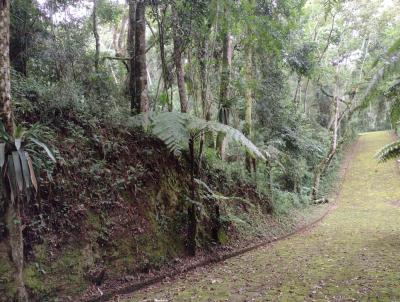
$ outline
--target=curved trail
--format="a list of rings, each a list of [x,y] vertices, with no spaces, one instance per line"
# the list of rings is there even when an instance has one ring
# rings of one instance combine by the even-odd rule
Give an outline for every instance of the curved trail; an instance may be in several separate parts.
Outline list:
[[[391,134],[387,132],[376,132],[361,135],[357,152],[348,170],[344,180],[337,209],[332,213],[317,227],[309,231],[271,245],[228,260],[213,267],[200,268],[175,280],[156,285],[136,293],[122,302],[137,301],[276,301],[400,301],[400,176],[397,168],[393,161],[383,164],[378,164],[373,157],[379,148],[391,141]]]

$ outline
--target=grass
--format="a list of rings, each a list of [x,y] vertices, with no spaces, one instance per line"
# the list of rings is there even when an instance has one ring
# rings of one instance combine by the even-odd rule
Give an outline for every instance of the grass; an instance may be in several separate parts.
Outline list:
[[[392,202],[400,199],[400,181],[398,169],[393,161],[383,164],[378,164],[373,155],[384,145],[391,141],[391,134],[387,132],[375,132],[360,136],[358,150],[348,170],[341,192],[338,208],[317,227],[311,231],[226,261],[218,265],[199,269],[175,280],[154,286],[136,293],[123,301],[130,302],[151,299],[166,299],[170,301],[380,301],[400,301],[400,207],[394,206]]]

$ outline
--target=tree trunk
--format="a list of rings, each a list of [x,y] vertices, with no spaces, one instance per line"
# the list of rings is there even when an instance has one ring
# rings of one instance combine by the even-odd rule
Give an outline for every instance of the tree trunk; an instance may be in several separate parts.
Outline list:
[[[194,202],[196,196],[195,191],[196,190],[195,183],[195,165],[194,138],[190,138],[189,142],[190,164],[190,171],[191,175],[190,186],[190,193],[191,203],[188,207],[188,219],[187,242],[187,246],[189,255],[194,256],[196,255],[196,246],[197,228],[196,205],[192,202]]]
[[[294,98],[293,99],[293,103],[294,103],[296,107],[298,107],[298,103],[300,102],[297,101],[299,93],[301,96],[301,82],[302,78],[299,74],[298,79],[297,86],[295,92]]]
[[[0,119],[3,123],[7,131],[11,132],[13,127],[13,116],[11,106],[10,65],[9,52],[9,43],[10,13],[9,15],[10,1],[8,0],[0,0]]]
[[[24,302],[28,301],[28,296],[26,291],[24,282],[23,278],[24,256],[22,225],[21,215],[20,210],[20,205],[21,203],[18,197],[13,204],[8,199],[8,205],[5,216],[6,223],[9,234],[9,246],[11,253],[11,258],[14,265],[14,280],[15,286],[17,290],[16,295],[16,301],[20,302]]]
[[[230,79],[231,75],[232,53],[232,37],[229,30],[224,38],[223,49],[222,67],[220,89],[220,99],[219,122],[227,125],[229,124],[230,106],[229,93]],[[225,151],[226,145],[225,134],[221,133],[218,133],[217,140],[217,148],[221,159],[225,161]]]
[[[183,67],[182,62],[182,46],[183,42],[179,31],[181,30],[180,24],[177,11],[175,5],[173,5],[172,8],[173,22],[174,26],[173,33],[174,58],[176,71],[178,91],[179,91],[180,102],[181,112],[187,113],[188,108],[188,101],[185,84],[185,76]]]
[[[245,118],[244,133],[250,140],[252,137],[252,104],[253,100],[252,100],[251,77],[252,53],[250,47],[248,46],[245,51],[245,66],[244,75],[246,83],[245,90]],[[251,155],[246,151],[246,158],[245,160],[246,168],[251,174],[252,160]]]
[[[173,107],[172,98],[170,99],[168,91],[170,85],[169,82],[168,68],[166,60],[165,47],[165,40],[164,36],[165,32],[164,29],[165,8],[162,9],[162,13],[164,16],[161,17],[159,13],[159,9],[158,5],[153,5],[153,12],[156,18],[157,25],[158,31],[158,38],[160,54],[161,68],[162,72],[163,84],[163,88],[165,96],[167,101],[168,111],[172,113]]]
[[[100,48],[100,39],[98,31],[97,12],[97,0],[93,0],[93,10],[92,15],[93,29],[93,33],[95,40],[95,60],[94,58],[95,70],[97,74],[99,72],[99,68]]]
[[[333,122],[333,131],[331,141],[331,145],[329,150],[326,156],[320,162],[317,166],[314,172],[313,183],[311,194],[311,200],[314,201],[318,198],[318,196],[320,185],[320,181],[322,176],[325,172],[327,168],[328,168],[336,153],[338,145],[338,132],[340,120],[339,119],[340,114],[339,113],[340,98],[338,95],[338,67],[336,67],[336,78],[335,91],[332,99],[334,103],[335,108]]]
[[[308,89],[310,81],[310,78],[307,78],[307,80],[304,93],[304,98],[303,103],[304,107],[303,105],[304,114],[307,115],[307,103],[308,93]]]
[[[135,85],[136,87],[135,66],[135,43],[136,21],[136,0],[129,0],[128,4],[129,6],[128,23],[127,46],[127,51],[129,60],[128,63],[129,69],[127,90],[130,100],[131,109],[132,113],[136,110],[137,106],[136,105],[136,92]]]
[[[210,110],[210,103],[208,99],[208,94],[209,88],[207,76],[207,64],[209,48],[209,42],[206,36],[204,39],[201,43],[199,53],[199,68],[201,87],[201,100],[202,104],[203,118],[207,120],[207,121],[211,119]]]
[[[123,39],[125,34],[129,16],[125,13],[124,13],[123,17],[122,15],[121,25],[119,29],[118,36],[115,49],[116,51],[116,56],[118,56],[117,54],[120,54],[120,56],[125,56],[126,54],[126,45],[124,45],[124,42],[128,42],[127,41]]]
[[[0,119],[9,134],[13,132],[13,117],[11,105],[10,66],[9,52],[10,26],[10,4],[9,0],[0,0]],[[11,258],[14,265],[14,274],[13,274],[15,286],[17,290],[15,299],[19,302],[28,301],[27,293],[25,287],[23,277],[24,256],[23,245],[22,222],[20,212],[20,200],[16,199],[12,204],[10,197],[7,201],[8,202],[6,213],[6,224],[8,231]],[[3,184],[3,187],[6,191],[8,187]],[[6,194],[8,197],[10,194]]]
[[[135,63],[133,68],[134,72],[135,86],[133,98],[134,99],[133,103],[134,107],[132,108],[134,112],[141,113],[149,111],[149,102],[147,88],[147,74],[146,51],[146,30],[145,11],[146,5],[143,0],[136,3],[136,11],[135,34]]]

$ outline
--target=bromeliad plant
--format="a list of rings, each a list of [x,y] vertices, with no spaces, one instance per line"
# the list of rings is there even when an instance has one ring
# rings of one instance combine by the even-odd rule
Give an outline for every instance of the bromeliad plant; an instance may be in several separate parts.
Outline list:
[[[47,146],[37,139],[41,131],[38,124],[33,126],[28,130],[19,125],[13,125],[12,130],[7,131],[3,123],[0,122],[0,159],[1,179],[0,183],[1,193],[6,198],[1,198],[1,201],[5,201],[5,220],[9,235],[10,255],[15,267],[14,274],[14,280],[17,290],[16,297],[16,301],[28,301],[28,296],[25,287],[23,276],[24,257],[23,230],[21,215],[21,210],[23,206],[23,199],[30,200],[32,196],[38,189],[38,183],[35,174],[31,157],[29,152],[34,152],[33,145],[37,145],[45,150],[50,160],[55,161],[55,157]]]
[[[33,125],[30,129],[23,128],[22,125],[14,125],[12,135],[8,134],[3,124],[0,122],[0,166],[2,173],[3,192],[5,192],[10,199],[12,205],[18,197],[25,196],[28,200],[31,196],[32,192],[37,192],[38,188],[38,184],[31,157],[28,151],[32,144],[39,146],[44,150],[51,161],[55,162],[56,160],[53,154],[47,145],[38,140],[40,129],[38,124]]]

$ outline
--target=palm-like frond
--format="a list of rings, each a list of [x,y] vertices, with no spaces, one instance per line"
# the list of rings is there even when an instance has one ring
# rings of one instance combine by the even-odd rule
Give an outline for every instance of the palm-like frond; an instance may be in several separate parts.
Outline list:
[[[379,94],[381,85],[385,79],[396,74],[400,74],[400,56],[395,56],[390,61],[385,63],[385,65],[378,70],[371,80],[368,85],[362,102],[359,107],[362,109],[367,107]]]
[[[374,63],[372,67],[374,68],[382,61],[384,62],[383,66],[377,71],[371,80],[368,85],[362,102],[359,107],[362,109],[367,107],[374,99],[379,93],[379,88],[383,81],[389,77],[400,73],[400,39],[397,39],[392,45],[386,52],[382,58],[377,59]]]
[[[397,141],[387,145],[380,150],[376,155],[376,158],[381,162],[383,162],[400,157],[400,140],[398,141]]]
[[[198,126],[204,125],[206,129],[212,132],[221,132],[225,134],[227,138],[238,143],[244,147],[253,157],[259,158],[265,161],[266,159],[262,152],[260,151],[258,147],[253,144],[242,132],[234,128],[224,124],[216,122],[207,121],[200,119],[199,120]]]
[[[187,113],[171,112],[164,112],[160,113],[150,112],[149,113],[141,114],[130,118],[129,123],[135,126],[142,126],[147,129],[164,142],[169,150],[175,154],[179,154],[184,149],[188,146],[189,141],[191,137],[196,137],[201,131],[210,132],[221,132],[225,134],[226,138],[236,142],[243,146],[252,156],[265,160],[263,153],[240,131],[232,127],[217,122],[207,121],[203,119],[191,116]]]
[[[131,117],[128,121],[129,125],[138,127],[142,127],[151,132],[161,140],[162,140],[170,151],[178,156],[182,149],[186,147],[189,141],[190,134],[187,126],[189,122],[188,115],[175,112],[164,112],[162,113],[148,112]]]

